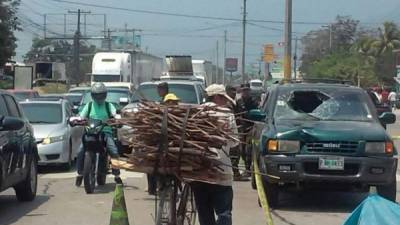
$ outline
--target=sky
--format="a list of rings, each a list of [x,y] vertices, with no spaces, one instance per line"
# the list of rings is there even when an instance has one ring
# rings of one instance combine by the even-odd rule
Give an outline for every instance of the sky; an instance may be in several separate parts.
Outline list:
[[[242,12],[243,0],[128,0],[67,0],[65,1],[115,7],[126,10],[120,10],[60,2],[56,0],[21,0],[19,16],[23,21],[23,27],[24,31],[17,34],[18,44],[16,60],[21,60],[23,55],[30,49],[32,37],[43,37],[43,14],[47,14],[47,37],[59,36],[55,33],[63,34],[64,14],[71,10],[75,11],[79,9],[92,12],[86,18],[87,24],[86,35],[92,37],[98,37],[102,35],[104,20],[102,15],[92,15],[96,14],[107,14],[107,27],[113,29],[123,29],[125,22],[128,27],[143,30],[139,33],[142,37],[142,49],[146,49],[150,53],[161,57],[176,54],[192,55],[193,58],[210,60],[216,63],[217,47],[217,41],[219,48],[219,63],[223,62],[224,31],[227,30],[227,57],[241,57],[241,39],[242,26],[240,21],[220,19],[225,18],[242,19]],[[362,26],[369,27],[376,27],[386,20],[400,22],[400,1],[396,0],[293,0],[293,35],[300,38],[310,31],[333,22],[337,15],[350,16],[354,19],[359,20]],[[247,25],[246,58],[246,64],[255,64],[261,55],[263,44],[273,44],[279,56],[284,49],[277,44],[283,41],[283,37],[285,6],[285,0],[247,0],[247,16],[250,21]],[[141,10],[209,17],[220,17],[217,19],[193,18],[134,12],[129,10]],[[67,15],[67,35],[72,35],[76,27],[77,15]],[[94,41],[93,44],[99,45],[100,41]],[[118,34],[124,36],[123,32]]]

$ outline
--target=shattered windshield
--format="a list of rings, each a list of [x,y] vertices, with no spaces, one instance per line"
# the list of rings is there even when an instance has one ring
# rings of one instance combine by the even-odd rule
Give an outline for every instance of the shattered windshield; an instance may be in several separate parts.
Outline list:
[[[361,92],[351,91],[347,91],[335,89],[322,89],[320,90],[281,90],[278,97],[274,115],[275,119],[304,120],[321,120],[344,121],[371,121],[373,118],[364,97]]]

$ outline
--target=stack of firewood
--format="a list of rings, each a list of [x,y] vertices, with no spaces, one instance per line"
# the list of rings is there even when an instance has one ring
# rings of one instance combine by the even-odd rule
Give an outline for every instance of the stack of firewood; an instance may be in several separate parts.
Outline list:
[[[137,111],[123,113],[122,118],[110,121],[110,125],[123,125],[128,126],[133,129],[122,138],[129,142],[131,147],[131,153],[127,155],[127,160],[113,160],[113,166],[137,172],[165,174],[171,174],[186,179],[214,182],[224,178],[227,174],[222,173],[222,165],[220,161],[221,155],[214,149],[220,149],[230,140],[236,140],[228,128],[229,124],[227,115],[223,109],[213,106],[168,106],[144,102],[139,104]],[[163,121],[166,126],[163,128]]]

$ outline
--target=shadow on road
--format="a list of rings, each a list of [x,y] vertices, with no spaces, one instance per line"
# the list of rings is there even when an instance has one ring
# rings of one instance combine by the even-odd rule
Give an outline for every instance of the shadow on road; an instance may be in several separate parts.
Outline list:
[[[23,217],[27,217],[42,216],[43,214],[30,213],[50,199],[50,196],[40,195],[36,196],[35,200],[31,202],[18,202],[15,195],[0,195],[0,225],[6,225],[11,224],[16,222]]]
[[[65,173],[72,172],[76,171],[75,166],[75,162],[74,164],[70,170],[67,170],[61,166],[57,165],[41,166],[38,167],[38,172],[41,174],[58,173]]]
[[[317,191],[315,192],[305,192],[300,194],[288,193],[283,193],[280,198],[280,202],[278,210],[283,211],[311,212],[318,212],[341,213],[348,213],[354,210],[368,195],[368,193],[357,193],[335,192],[325,192]]]

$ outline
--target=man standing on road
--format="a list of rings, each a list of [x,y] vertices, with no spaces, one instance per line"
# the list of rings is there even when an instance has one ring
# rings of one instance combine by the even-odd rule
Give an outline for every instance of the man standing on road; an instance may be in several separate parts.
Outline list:
[[[252,161],[251,157],[251,150],[250,150],[248,145],[250,141],[251,136],[249,134],[252,128],[253,124],[253,123],[246,121],[242,121],[241,124],[241,133],[247,134],[242,137],[242,142],[247,144],[241,144],[241,155],[245,163],[245,165],[246,171],[241,175],[244,177],[249,177],[251,174],[247,171],[251,171],[251,165]],[[243,108],[244,112],[243,117],[245,119],[249,119],[245,116],[250,110],[257,109],[258,105],[258,104],[252,97],[250,93],[250,84],[246,83],[248,84],[242,84],[241,87],[241,97],[238,101],[238,104],[243,104]]]
[[[238,168],[241,155],[241,145],[237,145],[229,151],[230,157],[231,157],[232,167],[234,178],[233,176],[234,181],[246,181],[249,179],[247,178],[242,176]],[[234,112],[239,133],[242,133],[243,130],[241,126],[243,122],[239,119],[243,117],[239,114],[245,111],[243,101],[239,100],[240,101],[236,101],[236,105],[231,103],[229,108]],[[227,87],[226,85],[226,92],[227,94],[231,99],[236,100],[236,88],[232,86],[228,85]],[[245,158],[242,159],[245,160]]]
[[[169,94],[169,90],[168,83],[164,82],[163,82],[159,84],[158,83],[157,90],[158,94],[160,98],[161,98],[159,102],[162,104],[163,104],[167,103],[166,99],[168,96],[171,97],[175,97],[178,102],[179,100],[174,94],[173,96]],[[147,174],[148,187],[148,191],[149,195],[155,195],[157,190],[157,181],[156,176],[155,176],[151,174]]]
[[[221,149],[214,149],[218,154],[222,163],[225,163],[221,167],[226,178],[216,184],[212,184],[203,182],[192,182],[191,185],[194,195],[199,218],[200,225],[232,225],[232,203],[233,199],[232,178],[232,172],[230,158],[227,152],[233,147],[238,145],[238,142],[229,140],[226,146]],[[229,118],[228,130],[232,133],[237,134],[237,129],[234,117],[227,107],[229,102],[235,104],[233,99],[228,96],[223,85],[211,84],[206,90],[208,96],[211,102],[204,103],[207,105],[222,107],[220,109],[228,112],[215,112],[219,115]],[[214,217],[216,213],[217,219]]]

